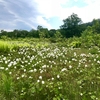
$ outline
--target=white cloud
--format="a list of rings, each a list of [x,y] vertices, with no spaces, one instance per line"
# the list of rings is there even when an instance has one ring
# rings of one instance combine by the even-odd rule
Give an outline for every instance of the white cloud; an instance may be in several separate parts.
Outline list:
[[[58,16],[59,14],[60,12],[61,14],[62,9],[61,5],[62,5],[69,1],[70,0],[35,0],[35,1],[38,5],[38,9],[42,15],[43,14],[46,18],[55,17],[53,16]]]
[[[98,2],[98,0],[85,0],[83,1],[89,5],[92,4],[96,2]]]
[[[66,18],[72,14],[73,13],[79,14],[77,15],[84,21],[82,22],[87,22],[91,21],[95,18],[99,18],[100,17],[99,13],[100,5],[100,0],[83,0],[82,2],[86,3],[87,5],[83,7],[80,7],[82,8],[76,6],[70,7],[70,8],[66,6],[67,7],[63,7],[62,4],[65,4],[69,2],[69,0],[58,0],[60,1],[56,0],[34,0],[36,1],[38,5],[38,10],[42,13],[40,14],[48,18],[52,17],[57,16],[62,20]],[[73,0],[76,1],[78,2],[78,0]]]
[[[86,22],[91,21],[95,18],[100,18],[99,12],[100,6],[100,1],[98,0],[86,0],[86,1],[88,5],[82,8],[81,9],[77,8],[78,13],[83,20],[83,22]]]
[[[1,16],[0,18],[2,18],[2,20],[0,19],[1,26],[0,30],[3,29],[5,30],[18,29],[16,28],[20,29],[18,28],[22,29],[26,29],[23,27],[27,27],[31,29],[33,28],[35,29],[38,25],[39,24],[40,24],[46,27],[47,26],[48,28],[52,28],[50,24],[49,26],[49,23],[45,22],[47,21],[40,16],[42,16],[40,12],[37,10],[37,6],[35,2],[33,1],[35,0],[30,0],[30,2],[27,0],[22,0],[20,3],[20,0],[14,1],[10,0],[6,1],[4,0],[0,0],[1,4],[0,2],[0,7],[2,7],[2,10],[0,10]]]
[[[46,22],[46,20],[45,20],[40,16],[38,16],[36,20],[37,20],[38,24],[38,25],[42,25],[46,27],[48,27],[49,30],[50,28],[51,30],[52,26]]]
[[[83,22],[87,22],[91,21],[95,18],[100,18],[99,10],[100,8],[100,0],[85,0],[81,1],[85,3],[86,5],[82,7],[75,6],[71,7],[66,6],[66,4],[68,5],[70,1],[71,0],[0,0],[0,8],[3,8],[1,9],[0,10],[0,27],[6,29],[12,29],[22,27],[20,28],[24,28],[25,24],[26,26],[27,27],[31,29],[31,28],[35,28],[39,25],[46,27],[50,29],[53,28],[51,24],[47,20],[51,19],[49,18],[57,17],[61,20],[65,19],[66,18],[72,14],[72,13],[76,13],[81,18]],[[73,0],[73,2],[77,2],[77,4],[80,0]],[[60,26],[59,24],[58,26]],[[20,23],[22,24],[19,24]]]

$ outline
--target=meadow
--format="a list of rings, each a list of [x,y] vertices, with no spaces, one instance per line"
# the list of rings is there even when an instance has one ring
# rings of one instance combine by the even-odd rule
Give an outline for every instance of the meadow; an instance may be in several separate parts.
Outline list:
[[[0,100],[100,100],[100,44],[100,40],[96,39],[92,43],[88,37],[84,39],[85,38],[78,38],[72,37],[74,38],[66,39],[58,39],[60,40],[54,43],[51,40],[47,39],[40,39],[28,38],[24,39],[6,40],[0,40]],[[98,43],[98,45],[94,44]],[[55,38],[54,41],[56,41]]]

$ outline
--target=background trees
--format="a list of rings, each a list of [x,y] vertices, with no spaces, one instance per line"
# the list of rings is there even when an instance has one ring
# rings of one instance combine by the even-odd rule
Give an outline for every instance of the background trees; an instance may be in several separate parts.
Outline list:
[[[1,30],[0,35],[0,37],[5,36],[12,38],[23,38],[27,37],[42,38],[59,38],[64,37],[69,38],[74,36],[79,37],[82,35],[81,33],[86,30],[87,32],[87,27],[90,26],[92,31],[92,33],[98,33],[96,34],[100,33],[100,19],[94,19],[93,21],[86,23],[82,23],[81,17],[80,19],[77,14],[73,13],[71,14],[73,15],[71,15],[67,18],[63,20],[63,25],[60,26],[60,29],[52,29],[48,30],[47,28],[44,28],[40,25],[37,26],[37,29],[31,29],[30,31],[24,30],[20,30],[16,29],[10,32],[4,31],[6,30]],[[85,31],[84,33],[86,33]]]
[[[37,33],[38,33],[40,38],[48,38],[49,37],[48,30],[47,28],[43,28],[43,27],[39,25],[37,28]]]
[[[78,15],[73,13],[72,15],[62,21],[65,23],[59,28],[63,29],[72,28],[77,26],[81,24],[82,22],[81,18],[78,17]]]
[[[82,21],[81,18],[78,17],[78,15],[73,13],[72,15],[67,18],[63,20],[64,24],[60,26],[60,29],[65,31],[63,31],[64,33],[64,35],[67,35],[65,36],[69,38],[69,37],[78,36],[80,36],[80,28],[79,30],[81,23],[82,25]],[[66,32],[66,34],[65,33]]]
[[[94,32],[99,33],[100,33],[100,19],[95,19],[92,21],[93,25],[92,27]]]

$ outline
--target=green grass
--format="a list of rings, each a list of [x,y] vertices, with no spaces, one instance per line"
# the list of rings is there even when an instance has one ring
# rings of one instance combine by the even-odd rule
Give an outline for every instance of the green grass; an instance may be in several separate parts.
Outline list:
[[[11,48],[11,45],[9,43],[2,41],[0,41],[0,52],[9,52]]]
[[[3,45],[5,44],[10,48],[9,52],[5,53],[1,51],[0,58],[0,99],[3,100],[99,100],[100,98],[100,48],[96,46],[92,46],[91,48],[82,47],[78,47],[76,48],[71,45],[71,47],[69,46],[70,42],[68,41],[71,41],[71,43],[75,43],[76,39],[72,41],[70,40],[63,40],[66,42],[52,43],[48,41],[50,40],[41,40],[41,42],[38,38],[36,41],[34,39],[30,39],[30,43],[28,39],[22,39],[20,40],[11,40],[7,42],[6,41],[2,41]],[[14,45],[18,47],[17,49],[10,49],[14,46]],[[10,47],[11,44],[11,48]]]

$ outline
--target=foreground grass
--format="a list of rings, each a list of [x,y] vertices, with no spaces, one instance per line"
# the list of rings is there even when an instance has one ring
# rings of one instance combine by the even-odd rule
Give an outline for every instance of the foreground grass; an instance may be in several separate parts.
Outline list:
[[[6,53],[1,53],[0,56],[0,99],[3,100],[99,100],[100,98],[100,48],[95,46],[94,46],[90,48],[75,48],[59,46],[55,44],[51,44],[43,42],[39,42],[39,40],[37,43],[33,41],[33,42],[28,43],[32,45],[28,46],[22,46],[17,49],[13,51],[10,51]]]

